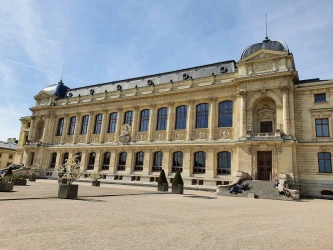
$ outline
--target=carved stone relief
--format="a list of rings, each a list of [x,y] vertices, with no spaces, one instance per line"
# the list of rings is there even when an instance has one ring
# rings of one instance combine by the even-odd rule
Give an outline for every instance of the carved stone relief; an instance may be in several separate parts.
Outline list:
[[[231,128],[220,128],[218,132],[218,138],[221,139],[231,139]]]
[[[119,138],[118,137],[119,142],[126,143],[130,142],[131,138],[131,130],[132,130],[130,125],[126,124],[124,124],[121,128]]]
[[[165,140],[165,131],[155,131],[153,135],[154,140],[156,141],[160,141]]]
[[[259,146],[260,149],[263,150],[263,151],[268,149],[268,144],[266,143],[260,143]]]
[[[93,143],[95,143],[99,141],[99,136],[101,135],[97,134],[92,134],[94,135],[91,135],[90,141]]]
[[[77,142],[80,143],[84,143],[85,141],[86,135],[78,135],[77,138]]]
[[[60,144],[61,140],[61,136],[55,136],[54,140],[54,144]]]
[[[106,134],[106,136],[105,137],[107,142],[111,142],[114,141],[114,134]]]
[[[176,130],[175,132],[174,130],[174,136],[175,140],[184,140],[185,138],[185,132],[184,131],[180,131]]]
[[[137,141],[146,141],[148,136],[148,133],[146,132],[138,132],[137,135]]]

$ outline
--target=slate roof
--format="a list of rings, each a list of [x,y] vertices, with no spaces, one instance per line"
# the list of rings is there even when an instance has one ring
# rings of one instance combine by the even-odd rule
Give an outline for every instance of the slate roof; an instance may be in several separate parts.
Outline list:
[[[153,83],[155,86],[161,84],[170,83],[170,81],[176,82],[186,80],[192,77],[193,79],[207,77],[213,74],[218,75],[235,72],[236,70],[236,63],[233,59],[229,61],[220,62],[216,63],[183,69],[174,71],[150,75],[110,82],[87,86],[82,87],[78,88],[68,89],[66,96],[73,97],[90,95],[92,92],[95,94],[113,91],[117,91],[120,85],[122,90],[145,87]]]
[[[0,141],[0,148],[3,148],[11,150],[11,149],[14,150],[17,148],[17,144],[16,143],[8,142]]]
[[[280,40],[275,41],[271,41],[267,36],[263,41],[264,42],[253,44],[247,47],[243,52],[241,56],[241,60],[242,59],[262,49],[272,50],[279,51],[289,52],[289,50],[288,46],[285,42]]]
[[[63,98],[66,96],[66,92],[70,88],[65,85],[64,85],[62,81],[61,81],[56,84],[50,85],[44,88],[42,91],[44,91],[50,94],[54,95],[58,97]]]

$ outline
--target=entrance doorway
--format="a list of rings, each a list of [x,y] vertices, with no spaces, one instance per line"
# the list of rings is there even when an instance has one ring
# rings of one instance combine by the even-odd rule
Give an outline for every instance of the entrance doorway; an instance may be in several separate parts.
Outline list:
[[[271,180],[272,172],[272,152],[270,151],[258,151],[257,154],[257,158],[258,176],[258,180]]]

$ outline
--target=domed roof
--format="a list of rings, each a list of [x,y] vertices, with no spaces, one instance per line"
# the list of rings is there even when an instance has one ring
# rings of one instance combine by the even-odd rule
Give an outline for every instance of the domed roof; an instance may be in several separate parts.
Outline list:
[[[54,95],[61,98],[64,98],[69,87],[65,86],[61,80],[60,82],[56,84],[50,85],[44,88],[42,91],[48,92],[49,94]]]
[[[289,52],[289,50],[288,46],[285,42],[280,40],[275,41],[271,41],[267,36],[263,41],[264,42],[253,44],[247,47],[243,52],[241,56],[241,60],[242,59],[260,50],[261,49],[274,50],[276,51]]]

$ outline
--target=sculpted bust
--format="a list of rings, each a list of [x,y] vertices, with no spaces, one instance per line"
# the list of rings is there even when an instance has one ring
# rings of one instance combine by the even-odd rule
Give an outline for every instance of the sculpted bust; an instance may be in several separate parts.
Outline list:
[[[124,124],[121,128],[120,134],[119,137],[119,142],[126,143],[128,143],[130,140],[130,136],[131,138],[130,133],[131,129],[130,125],[126,124]]]

